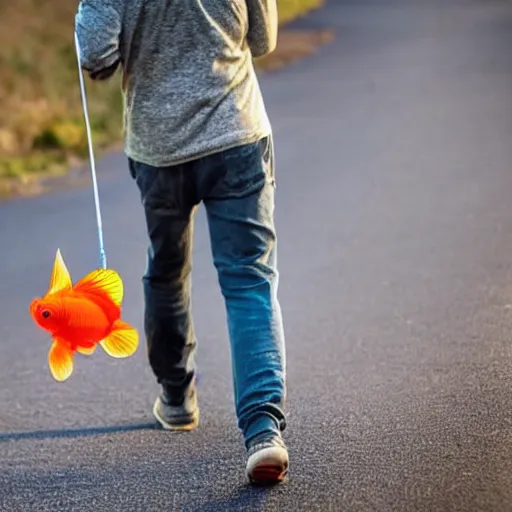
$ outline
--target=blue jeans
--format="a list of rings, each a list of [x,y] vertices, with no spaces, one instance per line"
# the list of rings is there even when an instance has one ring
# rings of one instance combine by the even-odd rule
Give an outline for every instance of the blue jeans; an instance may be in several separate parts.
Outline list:
[[[277,295],[278,275],[276,264],[276,235],[274,223],[274,196],[275,188],[273,138],[267,137],[256,143],[244,145],[172,167],[157,168],[129,160],[130,171],[140,190],[150,241],[147,260],[147,269],[143,279],[145,302],[145,325],[149,362],[156,377],[173,403],[180,404],[188,390],[194,385],[196,344],[191,309],[191,264],[194,215],[200,202],[204,203],[208,220],[212,253],[226,307],[232,358],[232,370],[236,412],[246,446],[284,430],[286,424],[283,409],[285,394],[285,353],[283,323]]]

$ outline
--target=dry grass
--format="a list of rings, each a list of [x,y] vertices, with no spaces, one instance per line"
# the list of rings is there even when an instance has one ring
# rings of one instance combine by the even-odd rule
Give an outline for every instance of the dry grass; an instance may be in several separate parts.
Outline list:
[[[323,0],[278,0],[279,16],[281,25],[285,24],[301,16],[323,4]]]
[[[65,0],[54,0],[50,2],[38,0],[17,0],[0,3],[0,177],[21,177],[31,173],[64,172],[70,157],[86,156],[86,142],[78,84],[78,72],[73,43],[73,31],[76,3]],[[120,139],[122,127],[122,101],[120,91],[119,74],[113,80],[101,83],[86,82],[95,144],[100,151]],[[285,23],[321,4],[323,0],[279,0],[281,22]]]
[[[262,62],[258,62],[258,66],[266,71],[278,69],[313,54],[319,47],[329,42],[333,39],[333,33],[329,30],[282,30],[279,36],[278,50],[274,52],[262,60]]]
[[[19,176],[27,173],[46,171],[56,163],[64,165],[70,155],[85,155],[86,145],[78,85],[78,73],[73,44],[73,24],[76,7],[75,3],[66,1],[42,2],[38,0],[16,0],[16,2],[2,3],[0,10],[0,112],[0,176]],[[119,137],[120,130],[119,125],[121,102],[118,81],[100,85],[87,82],[90,93],[90,106],[95,137],[100,146],[104,146],[113,138]]]

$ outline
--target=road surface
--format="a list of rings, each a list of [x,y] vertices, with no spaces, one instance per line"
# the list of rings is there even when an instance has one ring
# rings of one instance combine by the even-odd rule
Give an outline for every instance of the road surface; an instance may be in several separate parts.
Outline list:
[[[197,432],[173,435],[154,429],[150,410],[157,388],[146,363],[144,347],[130,360],[116,361],[99,352],[91,359],[79,358],[74,376],[62,386],[51,379],[45,362],[50,341],[32,325],[27,308],[32,297],[45,291],[56,249],[60,247],[75,279],[87,273],[97,262],[93,202],[90,188],[79,188],[0,205],[0,510],[12,512],[195,511],[512,512],[512,95],[512,2],[488,0],[332,1],[301,25],[335,30],[336,39],[315,56],[261,79],[277,143],[281,289],[288,350],[290,479],[285,485],[269,490],[251,489],[244,480],[244,455],[233,412],[229,355],[223,305],[212,266],[203,212],[198,219],[195,249],[194,306],[199,342],[201,425]],[[102,163],[101,191],[109,264],[123,275],[126,288],[125,318],[141,328],[142,297],[140,279],[145,263],[145,232],[137,193],[121,156],[114,154]]]

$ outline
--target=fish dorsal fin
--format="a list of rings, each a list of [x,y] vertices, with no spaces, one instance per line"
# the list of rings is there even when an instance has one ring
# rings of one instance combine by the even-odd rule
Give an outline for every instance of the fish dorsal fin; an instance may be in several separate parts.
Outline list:
[[[93,271],[77,282],[73,288],[75,292],[85,293],[91,295],[95,295],[103,297],[107,296],[116,306],[120,307],[122,303],[124,290],[122,281],[119,275],[116,271],[109,269],[98,269]]]
[[[49,287],[46,295],[50,295],[64,290],[70,290],[72,287],[72,283],[70,275],[68,270],[65,264],[61,254],[60,249],[58,249],[56,255],[50,281]]]

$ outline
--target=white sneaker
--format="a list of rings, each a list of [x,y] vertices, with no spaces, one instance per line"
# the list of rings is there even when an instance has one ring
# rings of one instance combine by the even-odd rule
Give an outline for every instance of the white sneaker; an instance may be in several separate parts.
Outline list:
[[[252,484],[267,485],[276,484],[281,482],[285,479],[288,472],[289,460],[287,448],[280,437],[276,436],[255,444],[248,449],[248,457],[246,469],[246,473],[249,480]]]

